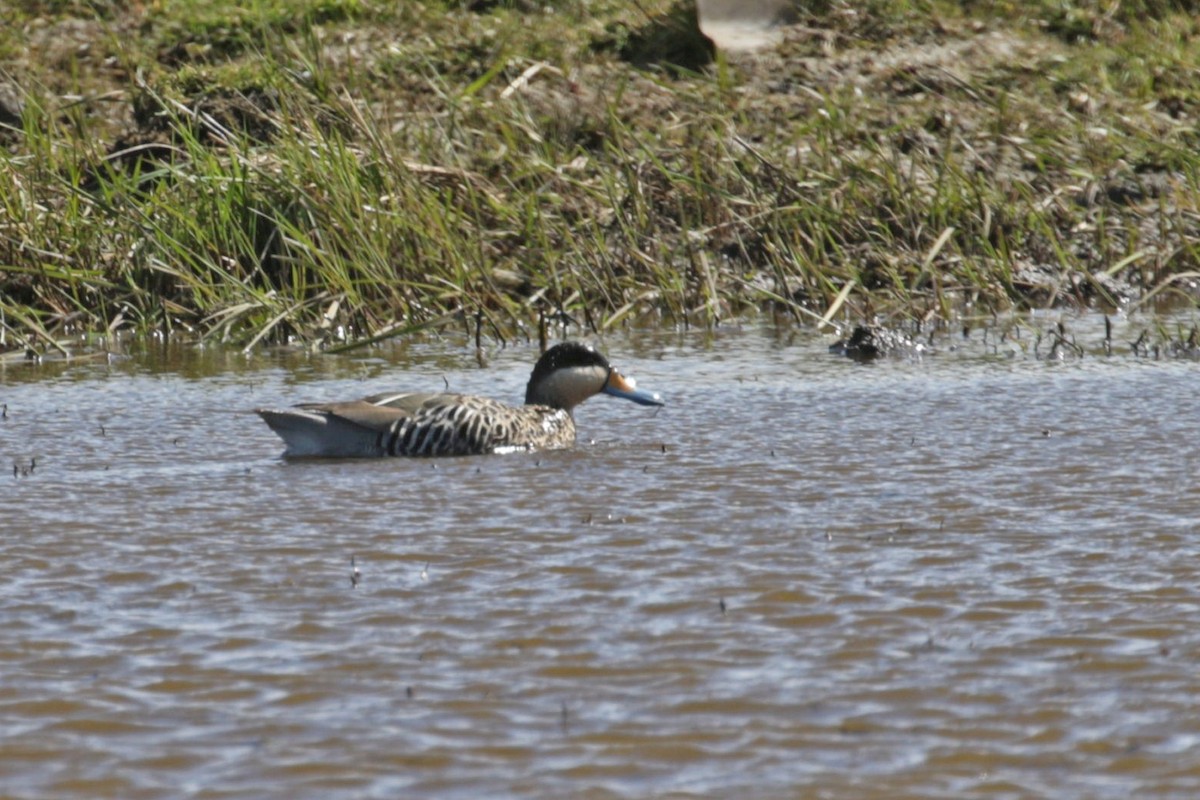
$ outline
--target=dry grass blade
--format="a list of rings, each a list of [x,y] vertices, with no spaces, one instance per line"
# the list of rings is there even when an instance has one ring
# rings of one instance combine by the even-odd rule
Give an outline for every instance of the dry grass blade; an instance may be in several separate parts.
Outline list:
[[[851,280],[846,283],[825,312],[819,320],[818,326],[819,330],[831,324],[831,321],[841,308],[848,298],[855,285],[855,281]]]

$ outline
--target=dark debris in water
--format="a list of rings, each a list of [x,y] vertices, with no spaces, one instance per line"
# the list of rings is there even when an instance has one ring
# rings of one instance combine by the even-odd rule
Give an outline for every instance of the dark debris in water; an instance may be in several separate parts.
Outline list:
[[[1076,318],[1064,317],[1047,323],[1024,317],[1009,324],[983,325],[964,323],[961,330],[963,339],[979,339],[989,353],[1032,357],[1040,361],[1061,362],[1103,356],[1127,354],[1139,359],[1200,361],[1200,324],[1189,322],[1167,323],[1158,318],[1148,317],[1146,322],[1135,325],[1126,317],[1124,329],[1118,328],[1112,316],[1104,315],[1099,330],[1092,329],[1092,314]],[[860,323],[827,350],[831,353],[864,362],[885,358],[917,359],[936,352],[935,342],[940,342],[948,352],[958,350],[959,344],[935,338],[946,331],[946,327],[933,327],[925,335],[918,324],[915,329],[874,323]]]
[[[834,354],[848,357],[858,361],[868,361],[887,356],[914,356],[926,353],[928,348],[923,344],[918,343],[902,331],[874,324],[858,324],[849,336],[830,346],[829,351]]]

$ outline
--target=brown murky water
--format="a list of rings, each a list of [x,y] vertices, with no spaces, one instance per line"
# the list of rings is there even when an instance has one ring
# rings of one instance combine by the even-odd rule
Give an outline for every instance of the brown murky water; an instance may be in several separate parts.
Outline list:
[[[1128,798],[1200,796],[1200,494],[1197,478],[1198,365],[1100,356],[1047,364],[1020,346],[973,340],[930,357],[860,366],[829,355],[817,337],[747,329],[705,334],[650,333],[604,343],[613,361],[670,402],[659,413],[601,397],[578,412],[583,441],[575,451],[435,461],[282,462],[281,444],[248,409],[262,403],[359,395],[392,387],[451,388],[519,400],[533,355],[527,347],[499,351],[482,371],[462,342],[420,344],[360,357],[246,356],[209,350],[145,351],[115,362],[9,367],[0,373],[0,468],[0,730],[0,794],[7,798],[310,797],[585,797]],[[363,577],[350,585],[352,554]]]

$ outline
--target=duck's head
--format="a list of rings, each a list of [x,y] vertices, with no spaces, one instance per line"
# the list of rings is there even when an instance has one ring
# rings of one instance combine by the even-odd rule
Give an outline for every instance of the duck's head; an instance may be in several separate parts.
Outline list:
[[[601,354],[590,346],[578,343],[561,343],[547,350],[537,362],[528,383],[525,404],[545,405],[570,411],[577,405],[595,394],[604,393],[629,400],[642,405],[660,406],[664,405],[659,395],[637,389],[634,381],[624,376]]]

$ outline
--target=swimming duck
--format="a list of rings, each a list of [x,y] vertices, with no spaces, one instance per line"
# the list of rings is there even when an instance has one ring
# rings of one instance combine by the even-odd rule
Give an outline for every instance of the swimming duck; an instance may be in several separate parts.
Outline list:
[[[285,456],[367,457],[376,456],[447,456],[568,447],[576,440],[572,409],[591,396],[603,393],[651,406],[665,405],[658,395],[638,390],[632,380],[625,377],[592,347],[578,343],[562,343],[548,349],[537,361],[527,386],[524,406],[514,406],[483,397],[448,393],[385,393],[347,402],[301,404],[287,409],[259,409],[255,410],[286,444]]]

